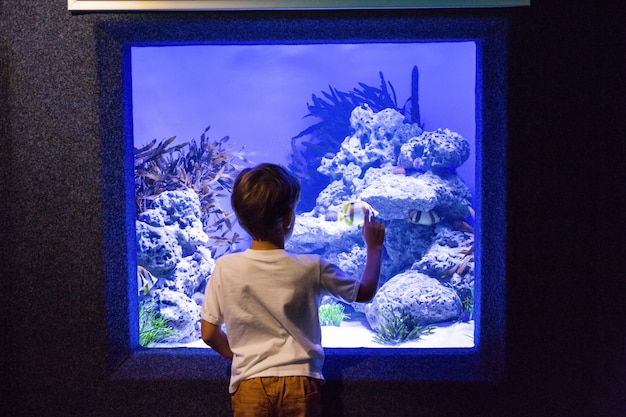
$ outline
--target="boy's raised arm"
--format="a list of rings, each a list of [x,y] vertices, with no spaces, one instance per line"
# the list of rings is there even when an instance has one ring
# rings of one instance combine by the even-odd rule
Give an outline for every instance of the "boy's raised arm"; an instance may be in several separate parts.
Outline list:
[[[368,302],[373,298],[377,290],[380,273],[382,257],[382,250],[385,234],[385,229],[384,225],[376,221],[373,215],[366,211],[364,225],[362,229],[362,233],[367,249],[367,256],[365,268],[363,272],[356,300],[358,302]]]

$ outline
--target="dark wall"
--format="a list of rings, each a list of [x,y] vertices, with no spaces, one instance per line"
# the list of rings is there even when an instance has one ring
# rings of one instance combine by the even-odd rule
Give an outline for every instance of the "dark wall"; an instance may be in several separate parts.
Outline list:
[[[528,8],[488,10],[411,11],[408,16],[500,16],[509,22],[508,72],[506,374],[502,381],[468,383],[365,380],[357,378],[333,379],[326,385],[325,409],[332,416],[597,416],[626,416],[626,349],[623,331],[624,316],[626,160],[625,13],[619,2],[591,2],[585,7],[554,1],[538,1]],[[0,3],[0,127],[1,315],[4,332],[1,338],[1,411],[10,416],[128,416],[229,415],[226,363],[218,376],[204,377],[202,368],[185,378],[131,379],[113,376],[109,371],[105,304],[101,156],[112,150],[102,148],[96,26],[103,22],[148,18],[148,14],[69,14],[66,0],[35,3],[18,0]],[[295,20],[303,13],[281,13]],[[361,16],[352,12],[341,12],[341,16]]]

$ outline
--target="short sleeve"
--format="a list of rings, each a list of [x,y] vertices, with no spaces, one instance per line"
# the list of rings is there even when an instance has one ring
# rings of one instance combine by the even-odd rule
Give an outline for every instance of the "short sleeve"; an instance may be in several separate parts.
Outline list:
[[[205,290],[201,314],[202,320],[203,320],[218,326],[223,323],[223,317],[219,301],[219,269],[218,264],[215,268],[212,275],[208,281]]]
[[[340,268],[338,266],[320,258],[320,262],[321,284],[324,290],[330,294],[347,302],[354,302],[357,297],[360,284],[359,280],[346,273]]]

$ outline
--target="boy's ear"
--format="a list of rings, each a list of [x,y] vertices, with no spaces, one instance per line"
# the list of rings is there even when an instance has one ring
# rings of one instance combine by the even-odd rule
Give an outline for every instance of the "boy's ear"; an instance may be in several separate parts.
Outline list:
[[[283,220],[283,225],[285,229],[289,229],[292,223],[295,213],[293,209],[290,209],[290,210]]]

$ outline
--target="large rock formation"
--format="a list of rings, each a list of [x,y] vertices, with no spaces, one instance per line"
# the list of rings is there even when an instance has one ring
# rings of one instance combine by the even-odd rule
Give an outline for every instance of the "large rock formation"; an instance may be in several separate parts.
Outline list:
[[[377,211],[377,218],[387,226],[380,290],[373,302],[366,306],[354,305],[355,309],[365,313],[372,328],[378,327],[391,306],[397,312],[409,313],[418,323],[425,324],[458,319],[462,309],[462,301],[473,294],[473,232],[464,222],[470,215],[471,192],[455,170],[469,158],[470,144],[460,135],[447,129],[432,132],[424,131],[416,124],[403,123],[403,116],[390,108],[375,114],[368,106],[359,106],[353,111],[350,122],[355,134],[346,138],[336,152],[327,154],[321,161],[318,171],[329,177],[329,185],[318,194],[314,209],[297,217],[294,232],[286,248],[300,252],[317,252],[355,276],[360,276],[364,267],[365,247],[358,227],[346,225],[341,219],[344,203],[354,200],[365,201]]]
[[[193,190],[165,191],[155,199],[153,207],[140,214],[136,222],[137,264],[159,279],[154,285],[140,292],[140,302],[148,305],[168,321],[168,325],[176,332],[168,338],[166,342],[191,342],[200,339],[200,310],[206,282],[214,267],[214,261],[208,248],[209,238],[203,230],[199,197]]]

